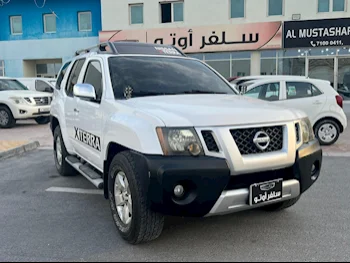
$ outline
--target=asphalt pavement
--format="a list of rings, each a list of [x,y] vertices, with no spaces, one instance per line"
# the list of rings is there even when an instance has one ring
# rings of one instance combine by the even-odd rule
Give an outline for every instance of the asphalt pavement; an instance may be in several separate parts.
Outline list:
[[[16,158],[0,161],[0,261],[347,261],[350,257],[350,209],[349,172],[350,164],[347,158],[325,157],[321,176],[318,182],[305,194],[296,206],[280,213],[268,213],[258,210],[218,217],[199,219],[178,218],[168,217],[163,233],[158,240],[142,245],[133,246],[126,243],[120,238],[113,223],[108,203],[98,191],[85,179],[81,176],[66,178],[59,176],[55,168],[51,150],[37,150]],[[92,190],[85,193],[51,192],[46,189],[58,189],[52,187],[66,187]]]

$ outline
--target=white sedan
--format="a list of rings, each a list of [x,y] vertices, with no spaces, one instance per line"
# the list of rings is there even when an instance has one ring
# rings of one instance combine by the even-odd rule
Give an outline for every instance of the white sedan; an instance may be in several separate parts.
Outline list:
[[[285,78],[281,77],[280,79],[268,79],[252,81],[245,83],[243,89],[244,91],[243,96],[247,96],[272,102],[283,107],[299,109],[305,112],[309,117],[314,128],[315,134],[321,145],[330,145],[335,143],[338,139],[341,133],[343,133],[347,126],[347,119],[343,109],[343,99],[333,88],[328,81],[316,79],[297,79],[293,80],[289,78]]]
[[[15,125],[17,120],[33,119],[39,124],[45,124],[49,123],[50,119],[50,111],[52,98],[52,94],[41,92],[31,91],[27,89],[24,85],[15,79],[1,77],[0,80],[0,128],[11,128]]]

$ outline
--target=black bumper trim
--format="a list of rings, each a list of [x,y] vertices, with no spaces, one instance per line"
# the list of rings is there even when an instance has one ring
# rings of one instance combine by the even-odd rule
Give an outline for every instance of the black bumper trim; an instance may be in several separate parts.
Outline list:
[[[139,155],[144,161],[143,165],[148,171],[147,185],[145,185],[148,195],[149,204],[153,210],[168,215],[201,217],[208,214],[215,204],[224,190],[231,190],[243,188],[248,188],[250,184],[260,182],[269,179],[275,179],[280,178],[280,175],[289,171],[284,180],[295,179],[300,182],[300,190],[301,194],[308,190],[318,179],[322,165],[322,150],[319,145],[318,141],[313,141],[303,147],[297,151],[295,163],[291,167],[287,167],[278,171],[265,171],[260,173],[250,174],[246,174],[239,176],[231,176],[230,170],[225,159],[205,156],[197,157],[166,156],[144,155]],[[173,192],[176,185],[183,185],[187,194],[180,200],[175,197]],[[316,164],[318,170],[313,179],[311,173],[313,164]]]

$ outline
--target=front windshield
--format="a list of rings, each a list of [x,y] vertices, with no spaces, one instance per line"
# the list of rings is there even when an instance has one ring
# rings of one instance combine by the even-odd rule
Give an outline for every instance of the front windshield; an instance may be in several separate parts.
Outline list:
[[[131,56],[121,56],[117,57],[109,57],[110,74],[115,97],[116,99],[140,97],[145,96],[169,95],[184,94],[238,94],[235,90],[204,64],[199,61],[194,60],[165,57]]]
[[[4,91],[19,90],[28,90],[25,86],[18,81],[17,80],[7,79],[0,79],[0,91]]]

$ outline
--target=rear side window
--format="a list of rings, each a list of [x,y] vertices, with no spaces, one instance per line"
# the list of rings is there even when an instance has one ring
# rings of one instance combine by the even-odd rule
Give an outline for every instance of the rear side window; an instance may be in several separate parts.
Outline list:
[[[287,99],[291,99],[306,98],[321,95],[322,93],[319,89],[310,83],[302,82],[286,82],[286,94]]]
[[[279,100],[280,88],[280,83],[276,82],[277,83],[270,83],[259,86],[252,89],[243,95],[247,96],[260,99],[262,100],[273,101],[277,101]]]
[[[64,77],[66,73],[67,69],[71,62],[68,62],[64,64],[61,70],[57,79],[56,85],[56,89],[59,90],[61,89],[61,84]]]
[[[75,62],[71,71],[69,77],[66,88],[66,94],[71,97],[73,97],[73,90],[75,83],[76,85],[82,68],[85,62],[85,59],[80,59]]]

